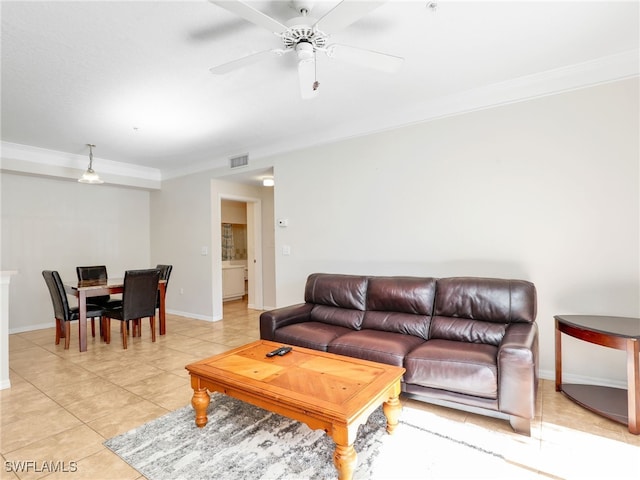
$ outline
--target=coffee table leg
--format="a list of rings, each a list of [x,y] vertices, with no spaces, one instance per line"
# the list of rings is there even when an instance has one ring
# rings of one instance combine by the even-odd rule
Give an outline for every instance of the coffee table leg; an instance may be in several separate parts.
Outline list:
[[[210,397],[205,387],[200,389],[194,389],[194,394],[191,403],[194,408],[195,412],[195,422],[197,427],[201,428],[205,426],[208,422],[207,413],[207,409],[210,402]]]
[[[336,448],[333,457],[335,466],[338,472],[338,480],[351,480],[357,463],[357,454],[352,444],[347,446],[336,444]]]
[[[391,435],[397,426],[402,407],[400,400],[399,402],[400,387],[399,383],[394,386],[390,392],[389,398],[383,405],[383,411],[387,421],[386,431]]]

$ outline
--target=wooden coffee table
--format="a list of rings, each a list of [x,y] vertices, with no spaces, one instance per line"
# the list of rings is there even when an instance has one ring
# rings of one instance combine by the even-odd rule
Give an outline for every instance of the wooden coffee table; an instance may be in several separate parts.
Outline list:
[[[357,459],[354,444],[359,426],[364,423],[375,409],[382,404],[387,423],[386,431],[391,434],[397,425],[401,407],[399,399],[401,377],[406,372],[404,368],[347,357],[294,346],[292,351],[283,356],[265,357],[267,353],[281,346],[277,343],[261,340],[186,366],[191,376],[191,385],[194,391],[192,402],[195,412],[195,423],[200,428],[207,424],[207,408],[210,402],[209,392],[220,392],[270,411],[304,423],[313,429],[322,429],[337,443],[333,459],[340,480],[351,480]]]

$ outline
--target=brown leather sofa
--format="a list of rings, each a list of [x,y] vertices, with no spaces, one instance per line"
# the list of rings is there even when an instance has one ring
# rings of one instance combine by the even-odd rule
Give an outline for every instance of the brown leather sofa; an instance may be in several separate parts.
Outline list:
[[[305,289],[305,303],[263,312],[260,318],[260,334],[263,339],[400,366],[406,369],[401,389],[416,398],[441,400],[448,406],[461,404],[508,415],[512,427],[517,432],[530,435],[530,421],[535,415],[535,403],[538,381],[538,331],[535,322],[537,304],[535,287],[530,281],[467,277],[442,278],[361,276],[317,273],[308,277]]]

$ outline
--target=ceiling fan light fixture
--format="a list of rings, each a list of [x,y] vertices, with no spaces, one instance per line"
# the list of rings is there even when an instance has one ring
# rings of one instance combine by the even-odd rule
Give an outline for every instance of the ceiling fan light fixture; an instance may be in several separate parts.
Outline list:
[[[87,169],[83,174],[77,181],[81,183],[92,184],[101,184],[105,182],[100,179],[99,175],[94,171],[92,167],[93,157],[92,148],[96,146],[92,144],[87,144],[90,150],[89,161],[89,165]]]
[[[299,60],[306,60],[313,59],[315,50],[313,45],[308,42],[304,41],[297,44],[295,48]]]

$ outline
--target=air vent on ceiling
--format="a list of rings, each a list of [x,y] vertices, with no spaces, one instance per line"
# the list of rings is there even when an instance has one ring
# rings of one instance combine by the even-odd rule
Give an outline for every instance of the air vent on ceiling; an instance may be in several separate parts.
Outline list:
[[[248,165],[248,154],[243,155],[230,158],[230,168],[236,168]]]

